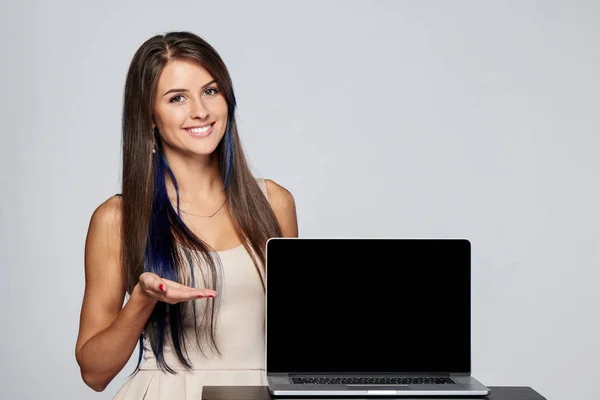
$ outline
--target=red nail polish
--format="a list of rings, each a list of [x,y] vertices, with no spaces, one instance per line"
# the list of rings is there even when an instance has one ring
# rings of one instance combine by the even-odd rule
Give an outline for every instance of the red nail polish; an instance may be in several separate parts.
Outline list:
[[[198,295],[198,298],[204,298],[204,296],[202,295]]]
[[[161,291],[164,291],[164,286],[165,285],[161,284],[160,283],[159,288]]]

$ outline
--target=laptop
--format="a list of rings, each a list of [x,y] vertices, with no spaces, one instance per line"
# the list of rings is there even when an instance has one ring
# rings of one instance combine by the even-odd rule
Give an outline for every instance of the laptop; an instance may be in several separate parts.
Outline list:
[[[272,396],[352,397],[487,396],[491,390],[471,376],[471,244],[467,239],[346,238],[270,238],[266,245],[266,375],[268,390]]]

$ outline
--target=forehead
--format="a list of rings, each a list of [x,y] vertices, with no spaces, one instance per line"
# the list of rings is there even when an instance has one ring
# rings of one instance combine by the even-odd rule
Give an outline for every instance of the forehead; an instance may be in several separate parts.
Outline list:
[[[164,68],[159,77],[157,84],[157,91],[162,94],[170,89],[176,88],[192,90],[201,88],[201,87],[215,78],[202,66],[197,62],[186,60],[175,60],[169,62]]]

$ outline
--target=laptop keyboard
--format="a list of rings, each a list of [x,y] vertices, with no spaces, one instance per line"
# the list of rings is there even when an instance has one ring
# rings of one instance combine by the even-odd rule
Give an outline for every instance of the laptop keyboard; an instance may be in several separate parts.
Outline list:
[[[396,384],[400,385],[419,384],[455,384],[455,381],[446,377],[292,377],[291,379],[294,384],[322,384],[369,385],[392,385]]]

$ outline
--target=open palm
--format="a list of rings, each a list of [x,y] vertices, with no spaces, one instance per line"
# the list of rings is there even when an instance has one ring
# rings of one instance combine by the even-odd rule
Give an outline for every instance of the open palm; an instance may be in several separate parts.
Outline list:
[[[174,281],[159,277],[156,273],[145,272],[140,275],[139,284],[144,294],[156,300],[171,304],[175,304],[180,302],[194,300],[200,298],[215,298],[217,294],[214,290],[203,288],[193,288]]]

